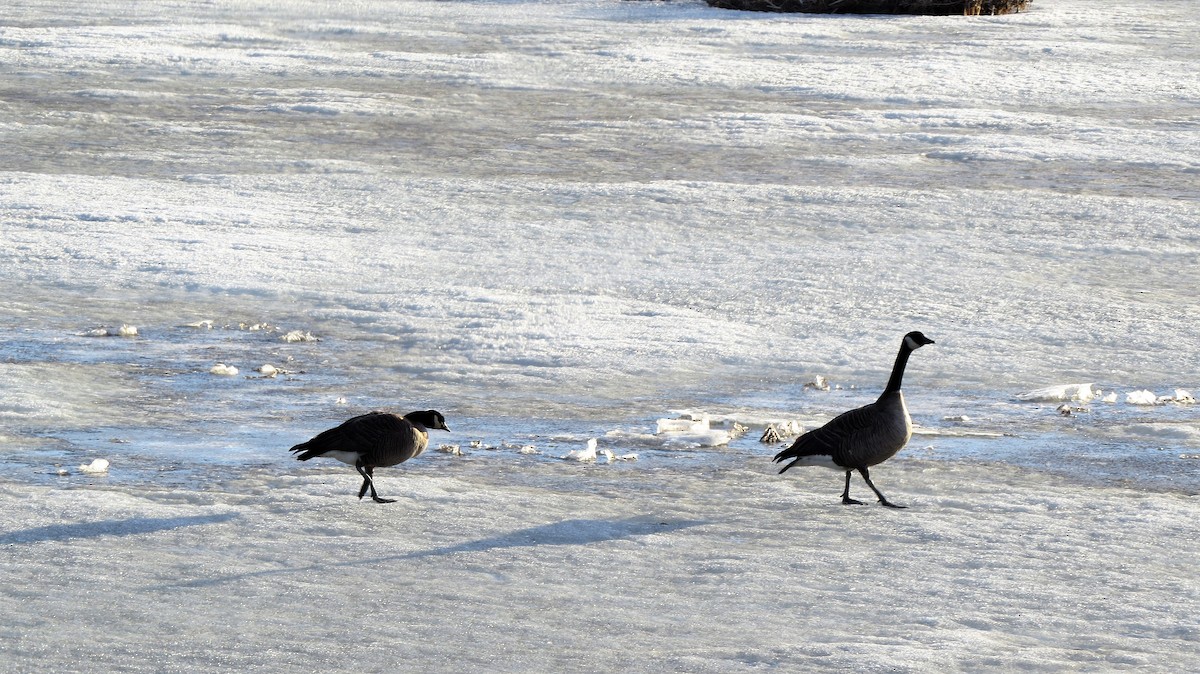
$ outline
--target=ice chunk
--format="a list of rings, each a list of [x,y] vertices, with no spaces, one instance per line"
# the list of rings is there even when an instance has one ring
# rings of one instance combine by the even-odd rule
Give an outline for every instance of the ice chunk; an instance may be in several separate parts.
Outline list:
[[[657,424],[657,435],[665,436],[664,445],[673,446],[709,447],[727,445],[732,438],[730,432],[724,430],[711,428],[711,420],[708,414],[686,413],[675,419],[658,419]]]
[[[816,375],[813,380],[804,384],[802,388],[821,391],[830,391],[830,385],[826,377],[820,375]]]
[[[804,432],[803,428],[796,420],[785,420],[787,421],[774,422],[769,424],[760,438],[760,442],[769,443],[780,442],[785,438],[798,436]]]
[[[111,336],[130,337],[137,336],[138,332],[137,327],[123,323],[120,327],[114,328],[101,327],[95,328],[78,333],[80,336],[95,337],[107,337]]]
[[[463,454],[458,444],[441,444],[438,448],[439,452],[450,454],[456,456],[462,456]]]
[[[805,432],[802,425],[797,420],[787,420],[776,423],[776,428],[782,437],[797,436]]]
[[[280,373],[279,369],[270,364],[264,364],[258,368],[258,372],[265,377],[271,378],[275,377]]]
[[[684,412],[674,418],[664,418],[658,419],[656,424],[657,434],[687,433],[700,434],[714,432],[714,427],[720,427],[729,429],[725,433],[731,437],[739,437],[749,430],[747,426],[730,417],[714,419],[708,413],[690,412]]]
[[[694,432],[669,434],[664,442],[664,446],[685,447],[714,447],[726,445],[731,441],[730,434],[726,431],[718,429],[712,429],[702,432]]]
[[[701,433],[709,431],[711,422],[709,415],[705,414],[699,416],[692,414],[686,414],[674,419],[670,419],[662,418],[657,420],[657,434],[672,433]]]
[[[599,454],[605,457],[607,463],[624,462],[632,462],[638,459],[639,455],[635,453],[629,453],[622,455],[615,454],[612,450],[606,448],[599,450]]]
[[[1189,391],[1182,389],[1175,389],[1172,401],[1181,404],[1196,404],[1196,399]]]
[[[289,343],[308,342],[314,342],[321,341],[319,337],[314,336],[311,332],[299,330],[294,330],[287,333],[281,337],[282,341]]]
[[[736,421],[733,421],[731,426],[729,432],[731,438],[738,438],[745,434],[749,429],[748,427]]]
[[[1158,397],[1151,391],[1143,389],[1127,393],[1126,398],[1126,404],[1139,405],[1147,406],[1159,404]]]
[[[773,424],[769,424],[766,428],[761,436],[759,441],[763,443],[776,443],[782,441],[776,428]]]
[[[1016,399],[1028,402],[1048,402],[1071,401],[1087,402],[1093,399],[1097,393],[1092,390],[1092,383],[1083,383],[1079,384],[1067,384],[1052,386],[1023,393],[1017,394]]]
[[[81,472],[88,474],[103,474],[108,472],[110,464],[108,460],[101,458],[96,458],[88,464],[82,465],[78,467]]]
[[[220,376],[236,376],[239,372],[237,368],[223,363],[218,363],[208,370],[212,374]]]
[[[585,448],[571,451],[560,458],[565,460],[573,460],[581,462],[595,462],[597,458],[597,439],[592,438],[587,441]]]

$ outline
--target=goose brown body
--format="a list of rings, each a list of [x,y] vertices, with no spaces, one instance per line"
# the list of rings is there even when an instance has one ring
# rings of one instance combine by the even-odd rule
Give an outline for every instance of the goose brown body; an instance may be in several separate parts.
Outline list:
[[[397,465],[422,454],[428,446],[428,429],[448,430],[441,414],[434,410],[411,412],[403,416],[392,413],[375,411],[354,417],[335,427],[322,432],[310,440],[293,446],[290,450],[301,462],[317,457],[332,458],[354,466],[364,479],[359,495],[360,500],[369,489],[374,500],[383,503],[394,501],[378,497],[373,481],[373,470],[378,467],[387,467]]]
[[[843,413],[823,426],[799,437],[792,446],[777,455],[776,462],[795,456],[796,460],[784,467],[781,473],[807,457],[827,457],[836,466],[855,469],[877,465],[892,457],[904,447],[912,436],[911,419],[905,406],[902,391],[884,393],[876,402]]]
[[[875,402],[843,413],[824,425],[800,436],[791,446],[774,456],[776,463],[792,460],[780,470],[780,474],[797,465],[822,465],[846,471],[846,478],[843,503],[862,503],[849,497],[849,485],[852,472],[857,470],[875,493],[883,505],[894,507],[871,482],[868,468],[890,459],[906,445],[912,435],[912,423],[901,390],[902,379],[909,356],[915,349],[934,342],[919,332],[910,332],[904,337],[886,388]]]

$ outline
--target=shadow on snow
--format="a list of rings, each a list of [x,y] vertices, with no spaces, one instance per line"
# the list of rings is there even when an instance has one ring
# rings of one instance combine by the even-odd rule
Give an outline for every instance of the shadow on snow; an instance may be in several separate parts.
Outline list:
[[[573,519],[527,528],[454,545],[388,556],[323,564],[265,570],[210,578],[200,578],[169,584],[163,587],[201,587],[270,575],[316,571],[359,566],[369,566],[397,561],[441,557],[462,553],[485,552],[494,550],[530,547],[584,545],[677,531],[706,523],[702,521],[663,521],[657,518],[636,517],[617,520]]]
[[[46,541],[63,541],[104,536],[126,536],[158,532],[186,527],[225,522],[238,516],[235,512],[209,515],[162,518],[150,518],[142,517],[119,520],[107,520],[66,524],[56,524],[0,534],[0,545],[36,543]]]

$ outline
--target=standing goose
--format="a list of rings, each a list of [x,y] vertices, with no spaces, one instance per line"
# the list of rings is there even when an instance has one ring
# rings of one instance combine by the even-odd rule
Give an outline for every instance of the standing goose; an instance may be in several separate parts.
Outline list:
[[[392,503],[395,499],[383,499],[378,496],[373,481],[373,468],[394,466],[423,453],[428,444],[428,429],[448,430],[443,415],[434,410],[411,412],[403,416],[391,413],[375,411],[351,418],[340,425],[319,434],[309,441],[293,446],[290,451],[297,454],[297,459],[303,461],[316,457],[330,457],[353,466],[364,477],[358,496],[361,500],[369,488],[373,500],[379,503]]]
[[[845,471],[846,480],[842,498],[843,504],[863,504],[849,497],[851,472],[857,470],[885,507],[904,508],[888,501],[872,482],[869,476],[869,467],[884,462],[905,446],[912,434],[912,424],[901,390],[901,384],[908,358],[913,351],[925,345],[935,343],[917,330],[904,336],[889,380],[883,393],[875,402],[843,413],[821,427],[801,435],[792,445],[775,456],[773,461],[777,463],[794,458],[778,472],[782,473],[795,465],[820,465]]]

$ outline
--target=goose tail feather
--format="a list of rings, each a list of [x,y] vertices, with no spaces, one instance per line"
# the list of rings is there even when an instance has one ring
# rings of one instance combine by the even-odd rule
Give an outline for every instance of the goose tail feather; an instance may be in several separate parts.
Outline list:
[[[800,463],[800,458],[798,458],[793,461],[782,467],[778,472],[781,474],[785,472],[792,467]],[[777,457],[776,461],[780,460]]]
[[[820,436],[823,429],[816,429],[798,437],[792,445],[776,454],[773,461],[779,463],[789,459],[799,459],[807,456],[832,455],[830,449]],[[785,470],[797,462],[794,461],[782,470]]]
[[[296,455],[296,458],[301,461],[306,461],[312,458],[320,456],[324,453],[324,449],[312,447],[312,442],[310,441],[292,446],[289,451]]]

